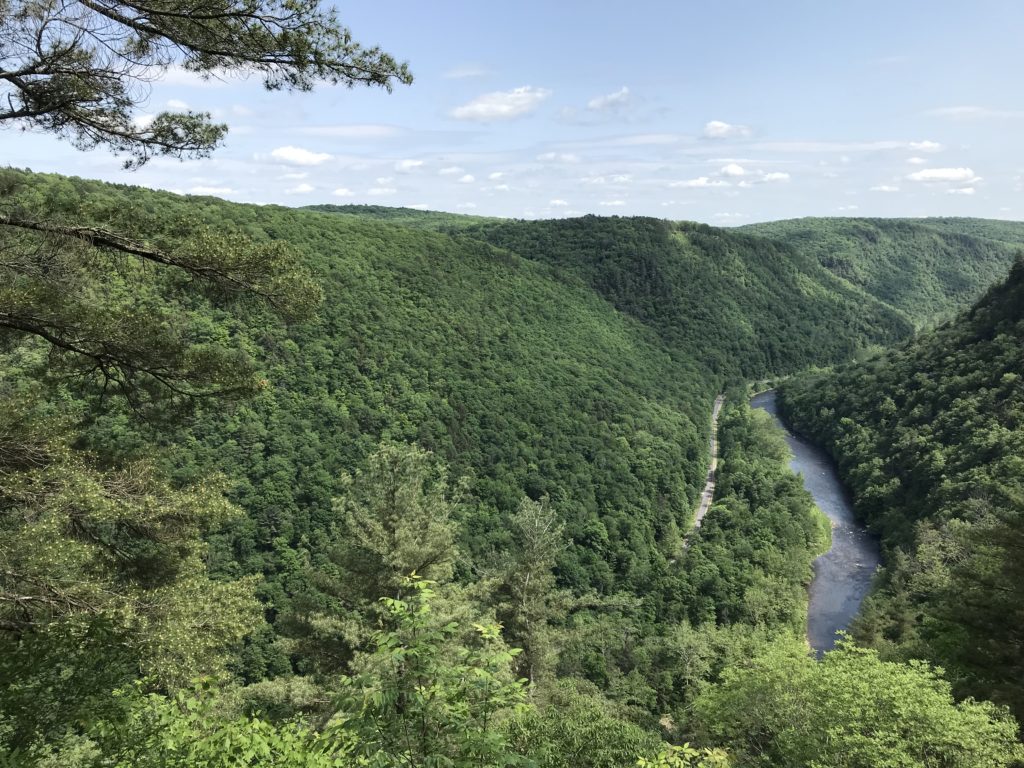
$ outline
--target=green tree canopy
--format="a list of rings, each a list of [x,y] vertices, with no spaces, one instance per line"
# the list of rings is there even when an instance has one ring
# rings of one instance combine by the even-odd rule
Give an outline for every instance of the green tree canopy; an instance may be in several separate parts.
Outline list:
[[[712,687],[694,703],[700,733],[714,743],[723,743],[741,766],[766,765],[797,768],[881,768],[1011,766],[1024,757],[1024,750],[1017,740],[1017,725],[1006,709],[970,699],[955,704],[949,685],[937,670],[920,661],[904,664],[880,661],[877,652],[844,642],[817,663],[800,641],[777,642],[761,656],[724,672],[722,682]]]

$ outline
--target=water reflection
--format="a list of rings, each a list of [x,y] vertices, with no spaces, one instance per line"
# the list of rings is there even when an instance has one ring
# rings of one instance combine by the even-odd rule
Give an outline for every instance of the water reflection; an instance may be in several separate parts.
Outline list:
[[[805,488],[811,493],[817,505],[832,521],[832,548],[814,562],[814,578],[810,586],[807,635],[810,646],[820,652],[831,649],[834,645],[836,632],[848,626],[869,589],[872,577],[879,563],[879,543],[855,520],[849,496],[840,481],[829,456],[823,451],[786,431],[778,416],[775,391],[770,391],[755,396],[751,401],[752,407],[760,408],[772,415],[779,427],[785,430],[786,440],[793,454],[790,467],[802,476]]]

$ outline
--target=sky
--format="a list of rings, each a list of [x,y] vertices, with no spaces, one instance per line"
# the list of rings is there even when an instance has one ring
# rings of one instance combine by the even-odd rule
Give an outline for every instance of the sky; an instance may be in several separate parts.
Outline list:
[[[339,16],[362,44],[377,44],[410,65],[416,82],[393,90],[323,86],[311,93],[266,92],[257,78],[226,77],[206,82],[177,68],[152,87],[138,119],[169,109],[204,110],[231,127],[225,143],[209,160],[156,159],[135,172],[106,150],[81,152],[53,137],[8,129],[0,131],[0,164],[242,201],[297,206],[320,203],[388,205],[517,218],[547,218],[584,215],[644,215],[730,225],[804,216],[975,216],[1024,220],[1024,4],[1018,0],[861,0],[853,2],[778,0],[488,1],[338,2]]]

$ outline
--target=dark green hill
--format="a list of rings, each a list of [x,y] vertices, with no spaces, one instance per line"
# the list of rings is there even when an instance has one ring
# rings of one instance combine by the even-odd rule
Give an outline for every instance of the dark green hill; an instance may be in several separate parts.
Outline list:
[[[271,386],[258,400],[231,411],[199,411],[189,432],[144,434],[122,417],[107,417],[90,428],[91,445],[112,458],[162,444],[178,478],[189,479],[216,468],[237,480],[233,497],[247,510],[249,521],[216,542],[220,567],[266,574],[268,598],[283,610],[293,591],[304,589],[283,565],[296,549],[320,558],[323,538],[334,521],[330,500],[339,492],[340,474],[357,468],[382,437],[419,443],[447,461],[454,475],[469,477],[473,501],[462,519],[464,544],[478,557],[506,546],[505,520],[523,495],[550,497],[573,543],[560,562],[559,576],[564,586],[651,595],[690,520],[707,461],[705,435],[711,400],[724,381],[850,359],[859,348],[905,338],[911,328],[897,313],[843,283],[794,250],[752,236],[649,219],[581,219],[552,222],[496,222],[458,218],[458,231],[431,232],[420,225],[439,218],[426,212],[359,209],[359,215],[240,205],[53,176],[20,174],[21,195],[86,217],[114,211],[147,237],[203,226],[291,243],[320,278],[326,297],[317,322],[284,329],[258,316],[229,330],[257,350]]]
[[[749,378],[801,368],[820,360],[848,360],[863,343],[887,344],[907,335],[911,329],[901,314],[821,268],[815,260],[790,247],[749,235],[692,223],[676,223],[649,218],[585,218],[534,222],[518,221],[477,223],[465,232],[559,269],[561,274],[576,277],[612,303],[617,309],[648,324],[674,349],[686,350],[724,374]]]
[[[293,259],[314,273],[324,293],[320,314],[287,324],[235,285],[205,286],[154,264],[125,263],[118,253],[68,248],[61,266],[95,260],[75,299],[105,321],[102,344],[139,319],[182,330],[199,362],[245,369],[251,398],[124,402],[107,395],[103,368],[71,365],[10,323],[0,339],[0,386],[8,412],[21,419],[16,395],[32,391],[31,412],[67,439],[66,456],[85,457],[111,478],[130,459],[146,459],[178,483],[205,482],[220,472],[242,513],[185,551],[206,580],[188,588],[204,595],[236,579],[259,593],[265,624],[254,600],[244,647],[221,659],[244,686],[238,705],[284,721],[301,713],[322,722],[333,712],[339,675],[379,663],[362,655],[377,641],[390,653],[379,597],[408,594],[402,578],[412,571],[438,583],[436,622],[461,629],[445,643],[446,661],[486,641],[474,623],[500,621],[504,640],[525,653],[501,655],[501,674],[530,675],[540,703],[554,692],[604,703],[611,719],[657,729],[671,723],[680,742],[691,736],[694,699],[730,665],[745,664],[774,641],[802,633],[812,560],[825,534],[809,496],[788,469],[784,442],[744,404],[747,378],[849,360],[864,348],[906,340],[913,329],[903,314],[835,275],[796,247],[752,235],[645,218],[517,222],[378,208],[308,210],[249,206],[60,177],[5,170],[0,175],[4,206],[26,224],[42,221],[111,227],[164,254],[186,254],[219,236],[245,235],[257,242],[223,246],[229,256]],[[11,699],[32,704],[27,723],[98,685],[78,681],[106,663],[108,644],[81,657],[71,634],[39,639],[45,653],[3,654],[9,679],[33,679]],[[54,504],[67,519],[57,543],[87,540],[100,561],[122,559],[125,589],[178,567],[168,544],[152,547],[146,524],[112,522],[87,484],[77,493],[99,519],[96,530],[76,525],[77,507],[56,492]],[[706,474],[710,401],[723,389],[730,394],[719,425],[721,452],[715,504],[699,533],[690,531],[694,503]],[[579,755],[575,723],[607,722],[564,712],[549,698],[552,731]],[[67,648],[77,669],[57,666],[61,679],[22,673],[19,658],[63,658]],[[40,271],[30,257],[3,296],[11,308]],[[64,549],[37,535],[30,550],[63,567]],[[103,686],[131,687],[141,665],[126,661]],[[207,627],[182,623],[174,635],[188,649]],[[22,234],[25,255],[46,254],[32,234]],[[308,288],[304,271],[285,270],[281,279]],[[631,746],[615,764],[633,763],[637,748]]]
[[[866,603],[856,634],[899,658],[928,658],[948,668],[962,693],[993,698],[1013,705],[1019,717],[1024,711],[1024,568],[1024,275],[1024,261],[1017,261],[1006,281],[992,288],[968,312],[901,349],[827,376],[798,378],[782,387],[782,402],[793,425],[830,449],[854,495],[857,510],[882,537],[888,564],[878,593]]]
[[[742,231],[784,243],[813,258],[832,272],[905,313],[917,325],[927,324],[969,304],[1002,275],[1024,245],[1024,224],[991,220],[954,218],[907,219],[804,218],[745,226]]]

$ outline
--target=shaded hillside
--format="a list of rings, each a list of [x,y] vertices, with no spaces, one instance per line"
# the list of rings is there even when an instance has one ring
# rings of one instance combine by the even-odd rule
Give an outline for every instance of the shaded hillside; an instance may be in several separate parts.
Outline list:
[[[0,744],[59,744],[125,753],[107,741],[121,722],[131,752],[157,754],[135,731],[152,718],[160,740],[173,727],[185,742],[227,743],[229,733],[305,723],[301,744],[313,746],[319,725],[333,717],[380,739],[366,702],[396,700],[395,727],[407,725],[406,692],[422,698],[462,735],[464,718],[495,711],[475,694],[481,684],[502,709],[527,697],[519,677],[533,682],[527,706],[501,722],[523,756],[567,755],[564,764],[625,765],[654,749],[663,727],[679,742],[694,737],[699,697],[778,643],[789,649],[802,632],[812,559],[824,542],[820,516],[788,464],[779,434],[745,404],[744,375],[843,359],[861,347],[908,333],[902,318],[786,246],[693,225],[624,219],[526,223],[453,220],[430,232],[431,214],[377,211],[357,215],[238,205],[66,178],[7,171],[0,175],[4,209],[20,229],[5,241],[12,279],[3,292],[4,310],[44,314],[70,296],[59,330],[80,337],[81,318],[101,320],[98,344],[117,343],[140,325],[158,354],[168,337],[217,382],[244,378],[244,389],[197,399],[146,393],[129,404],[108,392],[109,372],[85,351],[69,356],[10,322],[0,339],[0,432],[23,464],[6,464],[4,539],[7,632],[0,635]],[[726,387],[718,495],[701,529],[683,546],[706,465],[710,402]],[[254,295],[231,281],[209,286],[168,263],[199,265],[212,250],[240,270],[254,261],[284,267]],[[257,296],[316,299],[308,268],[324,293],[318,316],[270,310]],[[51,256],[53,244],[71,238],[123,244],[148,258],[138,263],[96,242]],[[181,687],[206,668],[231,677],[192,695]],[[51,595],[77,594],[83,584],[90,599],[55,617]],[[741,705],[739,733],[760,727],[760,716]],[[133,683],[141,672],[158,674],[154,696]],[[978,707],[1003,732],[1013,727],[999,711]],[[126,611],[95,605],[125,590]],[[166,601],[168,579],[178,577],[180,597]],[[53,461],[37,449],[40,440],[54,440]],[[158,643],[160,667],[146,661]],[[21,586],[43,595],[29,603]]]
[[[723,380],[847,359],[861,346],[898,339],[910,329],[893,311],[865,299],[807,259],[766,241],[700,226],[668,224],[650,219],[581,219],[559,222],[476,223],[464,233],[444,234],[359,216],[233,204],[67,178],[14,173],[23,206],[44,205],[114,223],[147,239],[172,243],[179,233],[203,227],[285,242],[299,251],[322,282],[325,297],[318,321],[284,329],[255,315],[225,331],[256,353],[271,385],[258,399],[232,411],[199,409],[188,432],[148,432],[119,415],[100,417],[88,431],[90,445],[112,460],[161,444],[178,479],[192,479],[216,468],[234,479],[232,498],[246,510],[248,520],[216,540],[214,562],[225,570],[264,573],[266,595],[282,610],[308,586],[285,566],[295,552],[321,559],[335,517],[330,501],[341,489],[341,475],[358,467],[382,438],[420,443],[446,462],[455,477],[468,476],[473,501],[461,511],[461,535],[466,548],[481,558],[508,546],[505,520],[523,497],[549,497],[573,543],[559,559],[559,580],[569,588],[654,595],[687,525],[706,466],[705,432],[712,399]],[[189,299],[195,311],[216,329],[220,316]]]
[[[585,218],[529,222],[522,221],[476,224],[465,231],[534,260],[557,266],[565,274],[577,276],[620,310],[653,327],[673,349],[690,350],[722,374],[754,378],[771,373],[792,371],[816,363],[848,360],[864,343],[885,344],[906,337],[912,329],[899,313],[836,277],[801,252],[766,239],[704,225],[643,218]]]
[[[830,449],[854,495],[857,512],[881,535],[888,565],[879,592],[868,601],[856,628],[858,636],[901,658],[928,658],[948,668],[961,694],[996,698],[1024,714],[1024,598],[1021,554],[1024,542],[1024,261],[1017,261],[1006,281],[992,288],[970,311],[901,349],[828,376],[798,378],[782,387],[782,403],[792,424]]]
[[[1024,224],[980,219],[895,219],[805,218],[745,226],[743,231],[785,243],[815,259],[830,271],[902,311],[919,326],[969,305],[989,286],[1003,275],[1017,253],[1024,247]]]

